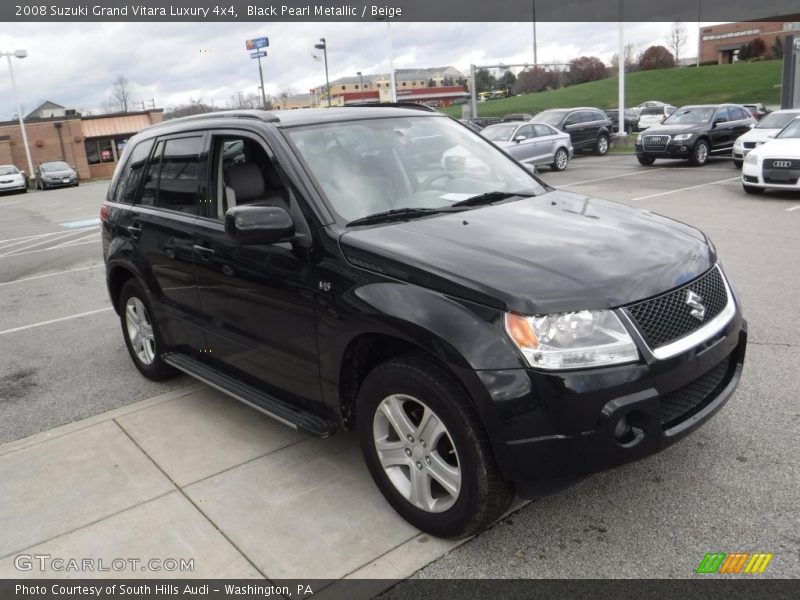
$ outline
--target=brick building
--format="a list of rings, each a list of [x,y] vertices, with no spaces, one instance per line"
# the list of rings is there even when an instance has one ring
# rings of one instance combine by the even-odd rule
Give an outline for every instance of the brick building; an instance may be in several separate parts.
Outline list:
[[[93,116],[83,116],[75,111],[47,101],[24,118],[25,126],[34,168],[44,161],[63,160],[75,167],[82,179],[111,176],[128,138],[147,126],[162,121],[163,109]],[[27,171],[28,167],[21,131],[17,120],[0,122],[0,164],[12,164]]]
[[[764,21],[760,22],[750,22],[728,23],[700,28],[700,61],[704,63],[715,61],[719,64],[728,64],[736,61],[739,48],[744,44],[752,41],[757,38],[761,38],[768,48],[773,44],[776,36],[782,39],[786,35],[800,35],[800,22]]]

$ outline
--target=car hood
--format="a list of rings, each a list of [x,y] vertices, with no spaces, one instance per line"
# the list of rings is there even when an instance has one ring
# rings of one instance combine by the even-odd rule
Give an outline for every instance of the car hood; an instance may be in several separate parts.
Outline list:
[[[785,138],[787,139],[770,139],[750,152],[757,156],[764,157],[769,157],[800,158],[800,139]]]
[[[497,308],[531,314],[617,307],[667,291],[700,275],[715,263],[714,253],[703,233],[685,224],[642,210],[565,191],[553,191],[540,196],[405,222],[345,232],[339,239],[343,253],[355,266]]]
[[[660,124],[651,126],[647,131],[647,134],[659,134],[674,135],[680,133],[693,132],[703,130],[708,126],[705,124]]]
[[[42,177],[70,177],[75,176],[75,171],[69,169],[65,169],[67,170],[47,171],[42,173]]]
[[[772,138],[768,137],[777,133],[780,129],[762,129],[754,128],[749,131],[741,135],[737,140],[743,142],[765,142]]]

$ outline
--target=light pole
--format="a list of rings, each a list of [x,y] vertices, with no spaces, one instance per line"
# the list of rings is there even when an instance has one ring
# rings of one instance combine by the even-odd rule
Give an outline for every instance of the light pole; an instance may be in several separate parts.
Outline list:
[[[13,52],[0,52],[0,56],[5,56],[7,59],[12,85],[14,91],[16,102],[18,118],[21,129],[22,135],[29,171],[27,175],[29,178],[33,176],[33,165],[22,113],[14,77],[11,59],[12,56],[22,59],[27,56],[27,51],[18,49]]]
[[[358,71],[357,74],[358,75],[360,79],[361,101],[362,105],[364,102],[364,89],[363,76],[361,71]]]
[[[326,84],[327,102],[329,109],[331,106],[331,99],[329,79],[328,69],[327,52],[327,46],[325,38],[320,38],[320,43],[314,45],[315,49],[322,50],[324,55],[324,59],[326,79]]]
[[[397,101],[397,94],[395,72],[393,64],[393,43],[390,20],[391,19],[386,18],[389,47],[389,63],[390,73],[391,95],[391,102],[396,103]]]

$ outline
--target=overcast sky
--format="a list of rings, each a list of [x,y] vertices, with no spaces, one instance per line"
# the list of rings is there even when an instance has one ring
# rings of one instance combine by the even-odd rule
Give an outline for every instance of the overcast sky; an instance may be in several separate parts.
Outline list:
[[[157,107],[169,108],[196,99],[223,107],[235,92],[257,93],[258,80],[257,61],[250,59],[243,42],[250,37],[269,36],[269,57],[262,59],[267,92],[276,95],[283,91],[303,92],[324,82],[324,65],[311,57],[319,37],[327,38],[330,77],[388,72],[388,40],[386,23],[35,23],[15,24],[4,23],[0,25],[0,52],[23,48],[30,54],[24,60],[12,59],[24,115],[46,99],[71,108],[99,112],[115,78],[122,73],[130,80],[133,100],[154,99]],[[532,23],[398,23],[391,24],[396,68],[444,66],[449,64],[467,73],[470,64],[515,63],[532,62]],[[538,62],[564,62],[581,55],[596,55],[608,63],[618,47],[617,23],[538,23],[537,28]],[[633,42],[639,51],[653,43],[664,44],[670,23],[625,23],[626,42]],[[16,112],[6,63],[0,63],[0,120],[12,119]],[[696,56],[697,23],[685,23],[689,39],[682,53],[683,57]]]

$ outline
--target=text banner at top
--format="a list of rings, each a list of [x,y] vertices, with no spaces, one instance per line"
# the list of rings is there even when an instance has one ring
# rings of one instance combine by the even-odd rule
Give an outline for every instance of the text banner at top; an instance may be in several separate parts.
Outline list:
[[[761,0],[754,2],[743,0],[420,0],[392,0],[374,2],[359,0],[163,0],[141,0],[128,3],[117,0],[51,0],[47,2],[0,2],[0,22],[67,21],[172,22],[303,22],[314,21],[349,22],[386,20],[413,22],[597,22],[661,22],[800,21],[797,0]]]

